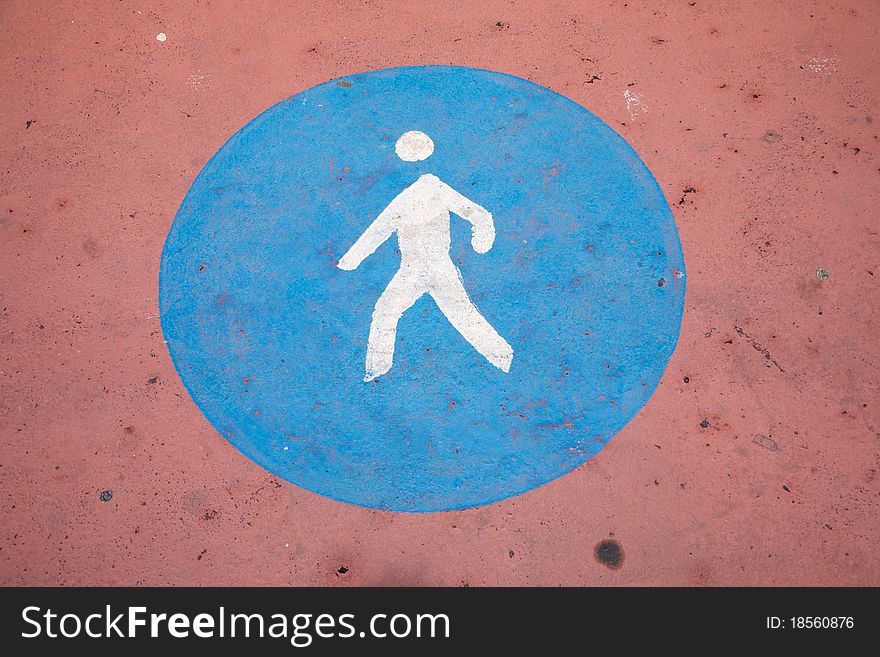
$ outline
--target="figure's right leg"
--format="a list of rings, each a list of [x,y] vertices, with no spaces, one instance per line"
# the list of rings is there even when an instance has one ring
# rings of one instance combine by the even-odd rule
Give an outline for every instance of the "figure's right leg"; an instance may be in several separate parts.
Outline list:
[[[366,370],[364,381],[368,382],[388,372],[392,366],[398,321],[404,312],[412,306],[427,291],[416,277],[400,269],[391,280],[377,302],[373,313],[369,336],[365,366]]]
[[[492,364],[506,373],[510,369],[514,352],[510,345],[480,313],[468,296],[457,268],[450,261],[449,266],[439,267],[433,272],[429,290],[438,306],[450,322],[469,343]]]

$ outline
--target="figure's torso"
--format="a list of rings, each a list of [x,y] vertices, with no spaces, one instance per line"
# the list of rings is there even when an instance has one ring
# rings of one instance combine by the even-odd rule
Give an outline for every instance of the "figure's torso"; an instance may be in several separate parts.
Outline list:
[[[397,231],[402,266],[424,266],[433,262],[449,260],[450,238],[450,226],[449,205],[442,188],[442,184],[436,176],[425,174],[400,193],[391,203],[393,224]]]

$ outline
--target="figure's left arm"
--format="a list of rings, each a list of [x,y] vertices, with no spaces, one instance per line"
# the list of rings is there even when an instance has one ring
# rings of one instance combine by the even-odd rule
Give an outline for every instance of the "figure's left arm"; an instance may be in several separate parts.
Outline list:
[[[338,268],[348,271],[354,270],[383,243],[390,238],[394,231],[394,226],[392,220],[395,210],[395,205],[393,201],[372,223],[341,258],[337,264]]]
[[[461,194],[448,185],[441,182],[441,186],[451,211],[468,221],[472,224],[472,246],[477,253],[485,253],[492,248],[495,237],[495,230],[492,215],[489,211]]]

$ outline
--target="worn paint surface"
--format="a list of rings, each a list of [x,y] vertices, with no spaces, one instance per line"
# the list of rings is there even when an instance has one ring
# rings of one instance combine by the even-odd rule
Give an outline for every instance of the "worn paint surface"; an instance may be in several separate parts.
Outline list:
[[[463,9],[459,3],[272,6],[260,10],[236,1],[205,6],[5,2],[0,7],[4,99],[0,204],[0,329],[0,438],[0,578],[4,583],[497,584],[880,584],[877,380],[877,322],[878,44],[880,9],[875,3],[740,3],[726,7],[698,0],[646,7],[584,3],[483,3]],[[688,268],[688,290],[679,344],[654,396],[600,454],[564,477],[523,495],[478,509],[415,515],[372,510],[327,500],[266,473],[221,438],[188,397],[163,344],[158,307],[157,259],[175,213],[198,171],[228,138],[265,108],[320,83],[367,70],[428,63],[460,65],[508,72],[563,94],[589,109],[627,139],[657,178],[675,215]]]
[[[242,452],[282,478],[335,499],[387,510],[424,512],[479,506],[530,490],[567,472],[592,457],[633,417],[654,391],[677,339],[685,290],[681,251],[671,212],[653,177],[624,141],[597,118],[565,97],[522,79],[468,67],[404,67],[354,75],[307,90],[265,112],[235,135],[203,169],[183,203],[164,248],[160,284],[163,332],[184,383],[211,423]],[[346,250],[398,194],[415,180],[428,195],[459,194],[462,217],[478,210],[454,188],[493,210],[495,239],[472,249],[470,225],[459,219],[451,223],[444,203],[439,226],[426,231],[388,228],[359,258],[372,255],[355,276],[339,268]],[[516,349],[512,367],[500,368],[480,356],[452,325],[466,326],[469,315],[455,315],[455,284],[477,295],[480,309]],[[388,305],[386,286],[407,293],[396,341],[394,368],[367,366],[368,385],[363,376],[366,338]],[[402,161],[395,152],[396,137],[413,126],[428,132],[436,144],[434,155],[418,163]],[[492,337],[464,328],[486,355],[495,347]],[[419,222],[420,200],[400,209],[400,221]],[[426,267],[430,296],[419,284]]]

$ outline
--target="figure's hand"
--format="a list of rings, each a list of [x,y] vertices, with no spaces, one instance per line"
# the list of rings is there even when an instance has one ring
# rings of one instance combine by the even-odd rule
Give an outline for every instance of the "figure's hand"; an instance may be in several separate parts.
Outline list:
[[[343,270],[347,271],[351,271],[357,268],[360,263],[355,261],[353,258],[349,257],[349,255],[347,252],[340,260],[337,264],[337,267]]]
[[[472,246],[477,253],[486,253],[491,249],[495,238],[495,231],[491,213],[487,211],[479,223],[475,223],[472,236]]]

